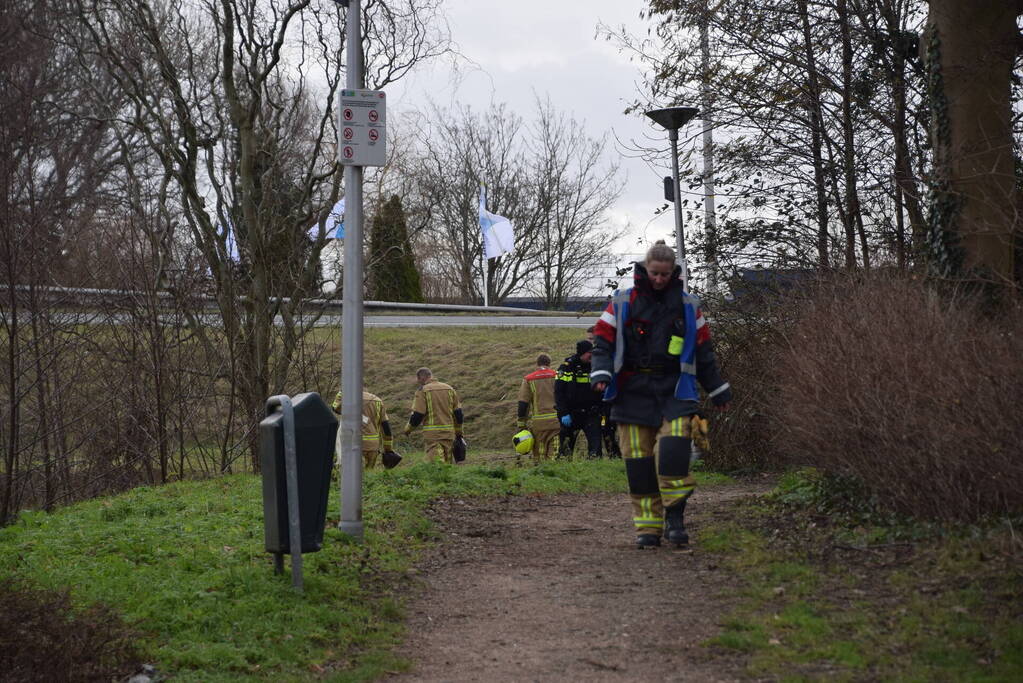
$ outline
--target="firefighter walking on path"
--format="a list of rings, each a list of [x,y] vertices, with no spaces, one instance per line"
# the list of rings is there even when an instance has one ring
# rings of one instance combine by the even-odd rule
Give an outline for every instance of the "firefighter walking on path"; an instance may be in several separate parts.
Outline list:
[[[554,456],[560,428],[555,401],[555,371],[550,368],[551,360],[548,354],[540,354],[536,361],[537,369],[523,378],[518,395],[517,427],[521,430],[526,428],[529,418],[529,429],[533,437],[532,456],[535,465]]]
[[[376,466],[377,459],[381,451],[388,453],[393,452],[393,438],[386,410],[381,399],[368,391],[363,390],[362,417],[362,453],[365,469],[371,469]],[[340,415],[342,408],[342,394],[338,392],[331,406],[333,411]],[[336,453],[340,456],[342,449],[341,441],[342,433],[339,428],[337,436]]]
[[[557,370],[555,388],[557,413],[560,424],[560,440],[559,457],[570,458],[574,450],[577,436],[581,430],[586,436],[588,458],[597,458],[601,457],[601,422],[600,411],[601,397],[591,389],[590,381],[592,344],[588,340],[577,341],[575,354],[566,358]]]
[[[427,460],[433,462],[439,460],[449,464],[453,462],[453,447],[455,439],[462,435],[463,425],[463,413],[459,397],[452,387],[435,379],[430,368],[418,368],[416,375],[416,381],[420,387],[415,391],[410,418],[404,429],[404,434],[408,435],[414,429],[422,425]]]
[[[605,400],[612,401],[611,417],[617,424],[620,448],[625,461],[638,548],[660,546],[662,533],[668,541],[680,546],[688,543],[689,538],[684,525],[684,510],[696,483],[690,471],[693,437],[700,437],[698,381],[718,410],[727,410],[732,397],[730,387],[719,374],[709,329],[696,297],[685,291],[673,250],[660,241],[648,250],[645,261],[634,265],[634,287],[616,291],[595,327],[596,344],[592,359],[591,380],[595,389],[603,392]]]

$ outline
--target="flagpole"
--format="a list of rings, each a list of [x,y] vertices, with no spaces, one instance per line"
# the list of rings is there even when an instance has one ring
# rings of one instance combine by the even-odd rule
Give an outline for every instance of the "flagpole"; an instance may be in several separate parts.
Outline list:
[[[481,268],[483,287],[483,306],[487,308],[488,302],[488,290],[487,269],[486,246],[486,231],[483,227],[482,222],[483,212],[485,205],[485,184],[481,182],[479,190],[480,202],[480,207],[478,221],[480,225],[482,242],[481,255]]]

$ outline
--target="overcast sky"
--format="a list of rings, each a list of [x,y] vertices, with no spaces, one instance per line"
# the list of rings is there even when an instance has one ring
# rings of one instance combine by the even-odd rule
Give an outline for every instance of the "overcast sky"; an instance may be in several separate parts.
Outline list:
[[[637,246],[637,239],[651,242],[662,237],[671,244],[672,212],[655,219],[654,210],[663,204],[661,178],[669,172],[667,154],[662,168],[652,169],[640,160],[627,158],[613,139],[642,139],[655,135],[667,135],[653,130],[641,117],[623,115],[624,107],[637,96],[638,68],[610,42],[596,37],[597,23],[626,27],[634,34],[646,35],[647,24],[639,19],[644,0],[518,0],[514,2],[493,2],[482,0],[446,0],[451,35],[461,54],[479,66],[460,68],[461,79],[453,79],[449,71],[434,66],[388,87],[389,108],[421,107],[428,97],[442,106],[461,101],[482,109],[492,101],[507,102],[525,119],[533,117],[534,93],[549,98],[556,108],[584,122],[589,136],[608,140],[608,154],[619,155],[626,186],[612,214],[616,224],[630,224],[629,235],[615,245],[619,252],[645,252],[645,246]]]

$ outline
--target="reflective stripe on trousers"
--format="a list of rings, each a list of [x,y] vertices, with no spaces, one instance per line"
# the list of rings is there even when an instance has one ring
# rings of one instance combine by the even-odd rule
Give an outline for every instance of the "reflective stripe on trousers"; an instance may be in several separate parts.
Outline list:
[[[633,510],[633,520],[637,533],[646,534],[660,534],[663,527],[663,510],[665,506],[672,506],[691,496],[695,488],[696,482],[691,472],[684,476],[665,476],[660,474],[660,443],[662,438],[666,436],[689,438],[690,428],[690,416],[684,416],[671,421],[665,420],[660,427],[622,423],[617,424],[619,444],[623,458],[639,458],[653,456],[657,471],[658,494],[630,494]]]

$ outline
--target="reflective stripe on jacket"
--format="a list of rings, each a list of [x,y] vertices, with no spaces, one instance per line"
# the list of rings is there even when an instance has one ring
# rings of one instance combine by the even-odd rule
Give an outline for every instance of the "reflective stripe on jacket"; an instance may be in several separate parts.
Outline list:
[[[556,428],[558,416],[555,404],[555,371],[549,368],[541,368],[523,378],[518,395],[518,400],[528,404],[533,427],[537,429],[547,429]]]
[[[460,401],[456,392],[451,386],[436,380],[431,380],[416,391],[412,407],[413,412],[417,412],[425,416],[422,425],[423,432],[454,432],[454,411],[461,408]]]

